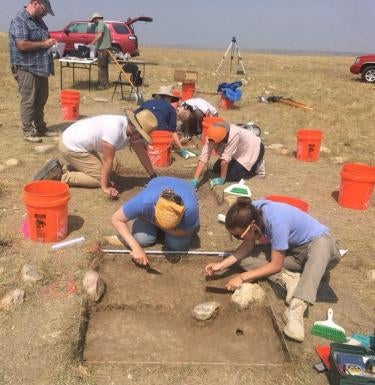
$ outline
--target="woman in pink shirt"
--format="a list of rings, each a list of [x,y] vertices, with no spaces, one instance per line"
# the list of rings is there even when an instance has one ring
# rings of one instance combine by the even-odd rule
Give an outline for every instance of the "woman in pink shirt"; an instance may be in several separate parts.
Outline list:
[[[227,182],[234,182],[252,177],[256,175],[263,177],[265,176],[264,159],[264,147],[260,138],[248,130],[239,126],[224,121],[215,123],[207,129],[206,137],[207,139],[203,147],[195,173],[194,178],[191,182],[194,187],[198,186],[200,176],[214,149],[220,158],[214,163],[213,172],[219,176],[209,180],[211,189],[217,185],[221,185]]]

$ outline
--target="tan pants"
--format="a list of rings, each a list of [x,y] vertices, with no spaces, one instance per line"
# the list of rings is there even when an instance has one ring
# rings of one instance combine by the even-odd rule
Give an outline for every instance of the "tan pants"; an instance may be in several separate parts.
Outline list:
[[[48,98],[49,89],[48,86],[48,77],[39,76],[35,75],[30,72],[19,69],[14,69],[14,76],[18,84],[20,96],[20,112],[24,135],[36,134],[40,133],[41,135],[46,129],[46,124],[44,120],[44,108]]]
[[[321,280],[326,271],[330,270],[336,266],[340,260],[341,256],[335,240],[330,234],[323,234],[307,244],[295,247],[286,251],[286,256],[283,267],[287,270],[298,272],[302,272],[300,280],[294,293],[294,297],[301,299],[312,304],[315,304],[317,291]],[[271,260],[271,249],[270,245],[257,245],[250,255],[240,260],[239,265],[245,270],[251,270],[266,264]],[[277,274],[267,278],[273,281],[277,281]]]
[[[97,188],[101,187],[100,179],[101,178],[102,161],[98,153],[92,152],[75,152],[68,149],[64,144],[60,137],[59,149],[63,157],[66,161],[74,170],[70,171],[64,168],[64,172],[62,176],[62,181],[66,183],[70,186],[77,186],[93,188]]]

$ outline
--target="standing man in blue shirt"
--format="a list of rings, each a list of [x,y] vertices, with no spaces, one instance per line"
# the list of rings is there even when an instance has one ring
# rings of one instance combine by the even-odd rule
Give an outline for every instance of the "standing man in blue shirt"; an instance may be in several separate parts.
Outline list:
[[[11,22],[9,32],[9,41],[10,63],[12,72],[18,84],[20,94],[21,98],[20,103],[20,110],[24,139],[29,142],[36,143],[41,142],[43,136],[54,136],[58,134],[48,131],[44,119],[44,107],[48,98],[48,78],[53,72],[53,60],[48,51],[56,42],[53,38],[49,38],[48,29],[42,18],[48,14],[54,15],[49,0],[31,0],[28,5],[18,12],[14,19]]]

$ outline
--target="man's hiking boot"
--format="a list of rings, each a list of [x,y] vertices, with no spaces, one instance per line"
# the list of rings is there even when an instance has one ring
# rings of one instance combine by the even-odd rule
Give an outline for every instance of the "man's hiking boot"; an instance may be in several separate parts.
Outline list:
[[[51,131],[46,129],[46,130],[41,131],[37,131],[37,135],[41,137],[57,137],[59,136],[59,132],[55,131]]]
[[[51,159],[46,162],[46,163],[35,175],[33,179],[34,181],[41,180],[55,180],[60,181],[63,173],[62,166],[58,160],[56,159]]]

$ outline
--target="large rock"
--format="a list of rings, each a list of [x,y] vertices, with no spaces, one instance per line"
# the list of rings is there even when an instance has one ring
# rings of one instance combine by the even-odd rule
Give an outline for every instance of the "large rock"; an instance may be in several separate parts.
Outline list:
[[[221,305],[217,302],[213,301],[212,302],[208,302],[199,304],[194,307],[192,311],[192,315],[198,320],[203,321],[207,320],[216,316],[219,310],[220,306]]]
[[[87,294],[88,298],[95,302],[97,302],[102,298],[104,294],[106,289],[106,285],[104,281],[100,277],[99,273],[93,270],[90,270],[85,273],[83,280],[83,287]]]
[[[231,298],[231,302],[237,307],[241,310],[247,309],[251,304],[261,304],[265,301],[266,297],[264,290],[257,284],[243,283],[233,294]]]
[[[1,300],[0,303],[0,310],[10,311],[12,308],[23,303],[24,301],[25,295],[25,291],[21,289],[14,289],[6,294]]]
[[[12,158],[10,159],[9,159],[5,161],[5,165],[9,167],[13,167],[19,165],[19,160],[17,159]]]

